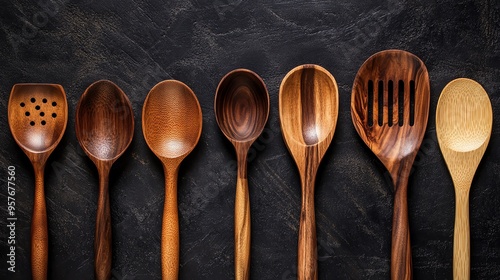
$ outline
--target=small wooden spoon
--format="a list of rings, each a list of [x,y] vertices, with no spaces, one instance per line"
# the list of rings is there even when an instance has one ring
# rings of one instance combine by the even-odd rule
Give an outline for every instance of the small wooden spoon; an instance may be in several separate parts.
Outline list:
[[[456,209],[454,235],[454,247],[453,268],[454,279],[470,279],[470,253],[469,206],[469,192],[474,175],[487,147],[491,135],[493,118],[491,102],[486,92],[481,85],[471,79],[459,78],[448,83],[441,93],[436,110],[436,131],[440,148],[454,183],[456,198]]]
[[[230,72],[222,78],[216,91],[214,107],[217,122],[221,130],[235,148],[238,162],[238,170],[235,205],[235,279],[241,280],[249,278],[250,254],[250,203],[248,191],[247,170],[247,155],[250,147],[263,130],[269,116],[269,95],[263,80],[255,73],[246,69],[238,69]]]
[[[15,84],[12,89],[9,100],[8,109],[8,121],[11,132],[16,142],[31,161],[35,174],[35,182],[34,203],[31,230],[31,256],[32,278],[36,280],[47,279],[48,251],[48,237],[47,218],[44,188],[44,169],[48,158],[60,141],[66,129],[68,111],[66,97],[63,87],[56,84]]]
[[[193,91],[182,82],[174,80],[166,80],[155,85],[149,93],[143,105],[142,120],[142,125],[144,137],[149,147],[162,162],[165,174],[165,200],[163,216],[161,249],[162,279],[178,279],[179,265],[179,228],[177,198],[177,179],[179,166],[182,161],[196,146],[200,137],[202,129],[202,114],[200,105]]]
[[[112,249],[112,237],[110,208],[108,186],[110,170],[113,164],[125,151],[131,143],[134,132],[134,120],[132,107],[128,98],[120,88],[110,81],[102,80],[91,84],[81,96],[76,108],[76,135],[82,148],[98,169],[99,177],[99,193],[97,209],[95,238],[94,242],[95,262],[95,278],[101,280],[111,279]]]
[[[411,251],[407,200],[408,178],[416,155],[423,139],[428,121],[430,90],[428,72],[423,62],[413,54],[399,50],[387,50],[372,55],[360,68],[355,79],[352,91],[351,106],[351,114],[353,123],[358,133],[365,143],[379,159],[390,173],[395,191],[392,233],[391,266],[391,280],[412,279]]]
[[[314,199],[314,188],[316,174],[320,163],[333,138],[338,116],[338,89],[334,77],[325,69],[317,65],[302,65],[293,69],[286,75],[281,84],[279,94],[279,111],[282,134],[289,151],[294,159],[299,170],[301,180],[302,198],[298,247],[298,279],[317,279],[317,250]]]

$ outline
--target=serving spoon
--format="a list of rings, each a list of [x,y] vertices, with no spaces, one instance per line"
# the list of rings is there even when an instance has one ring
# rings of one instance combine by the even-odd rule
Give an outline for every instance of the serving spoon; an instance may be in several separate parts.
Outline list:
[[[37,280],[47,279],[48,251],[48,235],[46,205],[44,190],[44,169],[48,158],[59,143],[66,129],[68,110],[65,91],[61,85],[53,84],[15,84],[12,89],[9,100],[8,109],[8,121],[13,138],[30,160],[33,166],[35,175],[35,183],[33,213],[31,228],[31,257],[32,279]]]
[[[334,77],[325,69],[320,66],[308,64],[295,67],[284,78],[279,89],[279,112],[282,134],[288,149],[295,161],[299,171],[301,180],[302,199],[300,221],[298,248],[298,266],[297,271],[298,279],[317,279],[317,250],[314,199],[314,188],[316,174],[320,163],[333,138],[338,116],[338,89]]]
[[[454,183],[456,203],[454,238],[453,271],[454,279],[470,279],[470,237],[469,214],[469,193],[474,175],[483,156],[491,136],[493,118],[491,102],[486,92],[479,83],[470,79],[460,78],[452,81],[445,86],[439,98],[436,111],[436,132],[440,148]]]
[[[417,57],[409,52],[398,50],[385,50],[377,53],[368,58],[360,68],[355,79],[352,91],[351,104],[351,117],[356,130],[364,142],[379,159],[388,171],[391,177],[394,188],[394,206],[392,230],[391,259],[391,280],[412,279],[412,267],[407,198],[408,180],[413,163],[424,136],[428,120],[430,93],[429,79],[427,70],[423,62]]]
[[[148,146],[152,151],[162,162],[165,174],[165,199],[162,226],[161,253],[162,279],[178,279],[179,265],[179,228],[177,198],[177,179],[179,167],[182,161],[196,146],[200,137],[202,129],[202,114],[200,105],[193,91],[185,84],[176,80],[167,80],[159,83],[152,88],[145,100],[142,113],[142,125],[144,137]]]
[[[125,151],[131,143],[134,132],[134,119],[132,107],[128,98],[122,90],[113,82],[105,80],[100,80],[90,85],[81,96],[76,108],[76,135],[81,147],[96,166],[99,174],[99,189],[94,246],[95,260],[95,278],[101,280],[111,279],[112,251],[112,233],[109,197],[109,173],[113,164]]]
[[[252,144],[262,132],[267,121],[269,113],[269,95],[263,80],[255,73],[246,69],[236,69],[225,75],[221,80],[216,91],[214,107],[217,122],[222,132],[233,145],[236,151],[238,166],[238,171],[235,202],[235,265],[235,279],[249,279],[250,255],[250,205],[247,176],[247,154]]]

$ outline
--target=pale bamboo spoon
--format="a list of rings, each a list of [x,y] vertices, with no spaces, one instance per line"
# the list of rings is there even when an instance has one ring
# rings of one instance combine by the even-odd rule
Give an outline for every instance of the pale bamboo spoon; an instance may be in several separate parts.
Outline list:
[[[36,280],[42,280],[47,279],[48,251],[48,237],[47,218],[44,188],[44,169],[48,158],[60,141],[66,129],[68,110],[65,91],[62,86],[55,84],[15,84],[12,89],[9,100],[8,109],[8,121],[11,132],[16,142],[31,161],[35,174],[34,204],[31,228],[31,256],[32,278]]]
[[[390,174],[394,188],[394,200],[392,234],[391,251],[391,280],[412,279],[412,267],[409,222],[407,201],[408,181],[413,163],[425,134],[428,119],[430,96],[430,89],[428,73],[424,63],[417,57],[409,52],[398,50],[387,50],[376,53],[366,60],[357,73],[353,86],[351,100],[351,115],[354,126],[360,137],[370,149],[379,159]]]
[[[454,183],[456,203],[454,238],[453,273],[455,280],[470,279],[470,242],[469,209],[469,192],[474,175],[487,147],[491,135],[493,118],[491,102],[486,92],[481,85],[471,79],[459,78],[448,83],[443,90],[439,98],[436,111],[436,131],[440,148]]]
[[[222,78],[216,91],[214,107],[217,122],[221,130],[235,148],[238,162],[238,171],[235,202],[235,265],[235,280],[249,279],[250,257],[250,223],[250,201],[248,192],[247,169],[247,154],[252,144],[262,132],[267,121],[269,113],[269,95],[263,80],[255,73],[246,69],[238,69],[230,72]]]
[[[302,199],[298,247],[298,279],[303,280],[317,279],[317,250],[314,199],[314,188],[316,175],[318,167],[332,140],[335,131],[338,115],[338,89],[334,77],[325,69],[317,65],[302,65],[293,69],[286,75],[281,84],[279,94],[279,111],[282,134],[288,149],[294,159],[299,170],[301,181]]]
[[[125,151],[131,143],[134,132],[134,120],[132,107],[128,98],[120,88],[110,81],[102,80],[91,84],[81,96],[76,108],[76,118],[75,125],[77,138],[82,148],[98,169],[99,177],[99,192],[96,218],[95,241],[94,239],[95,277],[99,280],[106,280],[111,278],[112,255],[112,237],[110,208],[108,187],[110,170],[113,164]]]
[[[142,122],[143,133],[147,144],[152,151],[162,162],[165,174],[165,199],[162,226],[161,253],[162,279],[178,279],[179,265],[179,227],[177,197],[177,179],[179,167],[182,161],[196,146],[200,137],[202,129],[202,114],[200,105],[193,91],[182,82],[174,80],[166,80],[155,85],[149,93],[143,105]]]

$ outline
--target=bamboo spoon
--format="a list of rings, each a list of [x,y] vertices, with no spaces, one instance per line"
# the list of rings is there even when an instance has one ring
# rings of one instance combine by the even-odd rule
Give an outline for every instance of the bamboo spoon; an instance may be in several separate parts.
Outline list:
[[[12,89],[9,100],[8,109],[8,121],[11,132],[16,142],[31,161],[34,169],[35,177],[34,203],[31,230],[31,257],[32,279],[37,280],[47,279],[48,251],[48,237],[47,218],[44,188],[44,169],[48,158],[60,141],[66,129],[68,111],[66,97],[63,87],[56,84],[15,84]]]
[[[358,72],[353,85],[351,104],[351,114],[353,123],[358,133],[365,143],[379,159],[390,173],[395,190],[392,232],[391,265],[391,280],[412,279],[412,268],[407,199],[408,179],[414,160],[423,139],[428,119],[430,91],[428,72],[423,62],[413,54],[398,50],[386,50],[373,55],[362,65]]]
[[[149,147],[162,162],[165,174],[165,201],[163,215],[161,249],[162,279],[178,279],[179,263],[179,228],[177,198],[177,179],[179,166],[182,161],[195,147],[200,137],[202,128],[202,114],[199,102],[191,89],[182,82],[174,80],[168,80],[159,83],[152,88],[145,100],[142,115],[142,125],[144,137]]]
[[[76,135],[81,147],[97,167],[99,175],[99,191],[96,220],[96,225],[94,245],[95,261],[95,278],[101,280],[111,279],[112,251],[112,233],[108,186],[110,170],[113,164],[125,151],[131,143],[134,132],[134,120],[132,107],[128,98],[120,88],[110,81],[102,80],[91,84],[81,96],[76,108]]]
[[[298,279],[317,279],[317,250],[314,199],[314,188],[316,174],[320,163],[333,138],[338,116],[338,89],[334,77],[325,69],[317,65],[302,65],[293,69],[286,75],[281,84],[279,94],[279,110],[282,133],[287,147],[295,161],[299,171],[301,180],[302,199],[298,247]]]
[[[249,148],[262,132],[267,121],[269,113],[269,95],[263,80],[255,73],[246,69],[238,69],[230,72],[222,78],[216,91],[214,107],[217,122],[221,130],[235,148],[238,162],[238,170],[235,203],[235,279],[244,280],[249,279],[250,255],[250,205],[247,176],[247,156]]]
[[[491,135],[493,118],[491,102],[487,94],[480,84],[472,80],[464,78],[460,78],[452,81],[443,89],[437,105],[436,116],[436,131],[440,148],[454,183],[456,202],[456,209],[454,235],[454,245],[453,268],[454,279],[470,279],[470,253],[469,206],[469,192],[474,175],[487,147]]]

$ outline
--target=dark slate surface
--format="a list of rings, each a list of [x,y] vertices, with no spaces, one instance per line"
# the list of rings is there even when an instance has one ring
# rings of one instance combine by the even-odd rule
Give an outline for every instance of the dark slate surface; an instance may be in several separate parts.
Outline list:
[[[164,188],[161,164],[146,147],[141,128],[142,104],[150,88],[161,80],[173,78],[187,83],[198,96],[203,112],[203,132],[198,146],[182,165],[179,176],[179,198],[181,241],[180,279],[233,279],[233,210],[236,176],[233,166],[236,154],[218,129],[213,112],[213,97],[220,78],[230,70],[242,67],[257,71],[266,82],[271,96],[271,114],[264,136],[254,145],[249,166],[252,224],[251,279],[295,279],[300,193],[298,173],[281,137],[277,107],[279,83],[288,71],[299,64],[316,62],[332,72],[339,84],[340,106],[338,125],[334,139],[319,171],[316,184],[316,209],[320,279],[389,279],[392,189],[382,166],[360,140],[351,123],[349,104],[352,84],[358,68],[372,54],[382,49],[397,48],[413,52],[427,64],[431,80],[431,108],[426,137],[410,180],[409,201],[414,279],[451,279],[454,217],[454,190],[436,141],[435,110],[439,94],[447,83],[457,77],[469,77],[481,83],[490,95],[495,119],[491,141],[474,180],[470,198],[472,279],[500,279],[500,6],[498,1],[346,1],[264,1],[220,0],[210,3],[201,0],[155,1],[136,0],[112,1],[87,0],[71,3],[67,0],[42,0],[37,1],[3,1],[0,13],[0,144],[1,218],[0,279],[30,279],[30,224],[34,179],[30,163],[11,137],[7,122],[8,95],[13,84],[23,82],[46,82],[63,84],[69,103],[69,122],[65,136],[48,163],[45,175],[50,240],[49,279],[93,279],[93,241],[97,194],[97,172],[91,161],[84,155],[75,137],[74,119],[76,103],[87,86],[99,79],[112,79],[128,94],[134,107],[136,130],[131,147],[113,167],[110,184],[113,231],[113,274],[115,279],[160,279],[160,235]],[[16,273],[7,273],[6,185],[8,165],[15,165],[17,182]]]

